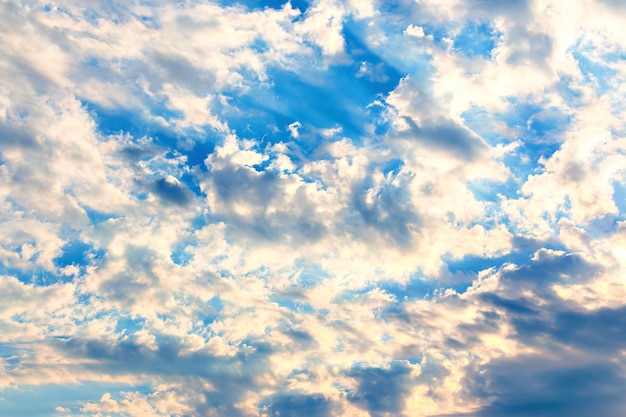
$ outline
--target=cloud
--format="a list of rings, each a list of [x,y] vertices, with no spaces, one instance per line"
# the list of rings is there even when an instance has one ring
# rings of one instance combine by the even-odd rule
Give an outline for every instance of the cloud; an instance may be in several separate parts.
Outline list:
[[[418,216],[411,201],[411,196],[406,193],[403,178],[387,179],[372,177],[373,185],[369,186],[367,179],[361,187],[356,186],[353,192],[354,207],[361,217],[365,226],[370,226],[379,231],[384,235],[389,236],[393,242],[402,245],[408,245],[413,239],[415,234],[419,229],[419,221]]]
[[[405,30],[405,32],[407,35],[416,37],[420,38],[425,36],[424,29],[420,26],[409,25]]]
[[[331,416],[331,407],[330,402],[321,395],[285,394],[271,398],[271,404],[267,410],[267,415],[272,416],[299,416],[304,413],[316,417],[320,417]]]
[[[348,395],[349,401],[357,403],[372,415],[389,412],[398,413],[404,409],[403,398],[406,394],[407,390],[404,380],[411,369],[400,363],[391,365],[390,369],[368,368],[356,367],[347,374],[358,381],[357,392]]]
[[[624,196],[624,14],[615,2],[587,0],[567,5],[552,1],[386,2],[197,2],[173,5],[157,2],[58,2],[52,6],[35,0],[0,4],[0,45],[5,53],[0,84],[0,250],[0,367],[2,371],[0,414],[151,416],[199,415],[214,416],[336,415],[375,416],[616,415],[623,408],[624,282],[626,231]]]
[[[600,412],[610,414],[617,412],[624,405],[615,387],[623,385],[623,375],[614,367],[608,364],[570,355],[566,355],[559,360],[547,360],[543,357],[534,356],[522,357],[516,360],[499,360],[475,373],[470,374],[472,379],[468,384],[471,390],[478,390],[470,395],[492,396],[495,400],[492,404],[476,412],[466,415],[479,416],[513,415],[524,416],[536,415],[549,417],[566,414],[574,416],[584,416],[591,412]]]
[[[173,177],[169,175],[169,177],[156,180],[153,184],[152,187],[155,193],[164,200],[171,203],[182,206],[186,205],[191,199],[188,189],[182,185]]]
[[[302,128],[302,124],[300,122],[296,121],[296,122],[290,124],[288,127],[289,130],[292,138],[296,139],[299,137],[299,133],[298,129]]]

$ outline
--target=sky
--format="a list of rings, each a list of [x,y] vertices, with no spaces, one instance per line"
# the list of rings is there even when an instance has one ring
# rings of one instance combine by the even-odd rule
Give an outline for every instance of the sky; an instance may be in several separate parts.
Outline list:
[[[0,5],[0,412],[1,416],[177,417],[391,417],[576,417],[624,415],[626,407],[626,4],[619,0],[171,0],[1,0]]]

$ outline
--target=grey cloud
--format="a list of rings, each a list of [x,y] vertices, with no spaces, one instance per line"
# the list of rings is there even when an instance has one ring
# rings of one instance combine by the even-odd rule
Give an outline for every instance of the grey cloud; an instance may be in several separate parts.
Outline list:
[[[34,133],[29,131],[25,126],[21,126],[17,127],[7,123],[0,122],[0,144],[5,150],[13,147],[22,148],[34,148],[38,146]]]
[[[289,329],[282,332],[291,339],[293,343],[297,348],[302,349],[314,348],[318,345],[310,333],[304,330],[292,329]]]
[[[145,280],[145,275],[140,275],[124,273],[125,274],[118,274],[103,282],[100,287],[101,294],[105,296],[111,301],[120,302],[126,307],[130,307],[143,298],[148,290],[155,284],[155,276],[150,276],[149,280]]]
[[[445,109],[446,104],[434,98],[432,90],[433,86],[426,83],[418,78],[404,78],[398,85],[389,98],[390,105],[399,105],[397,116],[407,127],[389,133],[389,138],[413,141],[420,145],[444,152],[463,161],[474,161],[486,156],[488,145],[476,134],[466,126],[450,118]]]
[[[355,367],[346,374],[351,377],[357,380],[358,386],[354,392],[350,392],[347,399],[368,411],[373,416],[388,412],[399,413],[404,409],[405,398],[408,393],[411,383],[409,377],[410,369],[404,362],[394,362],[390,368],[386,369],[370,367]]]
[[[449,152],[453,155],[461,159],[469,161],[477,159],[487,150],[487,146],[482,140],[466,127],[462,126],[451,120],[445,119],[427,120],[421,127],[411,118],[405,115],[404,119],[410,128],[408,133],[410,137],[436,149]],[[406,132],[401,135],[405,136]]]
[[[503,271],[501,275],[501,279],[511,290],[515,292],[519,291],[521,287],[534,290],[538,295],[550,296],[552,293],[549,284],[557,282],[573,281],[584,282],[590,279],[599,272],[599,267],[586,261],[581,255],[573,253],[552,252],[544,250],[541,250],[536,253],[536,258],[527,264],[512,270]]]
[[[278,191],[277,176],[275,173],[270,171],[258,172],[252,169],[244,167],[237,167],[229,165],[221,169],[211,171],[211,180],[219,196],[225,203],[230,204],[244,201],[262,207],[266,206]]]
[[[556,361],[554,356],[528,356],[511,359],[494,360],[484,367],[474,367],[469,369],[467,378],[463,382],[467,389],[467,395],[472,398],[492,399],[491,403],[478,411],[466,416],[489,417],[515,416],[520,417],[560,417],[615,416],[620,415],[626,404],[623,394],[626,383],[623,371],[620,366],[616,366],[609,360],[590,360],[585,357],[559,352]]]
[[[146,145],[139,146],[139,145],[132,144],[122,148],[117,154],[122,158],[131,162],[136,162],[142,159],[147,157],[154,156],[158,151],[154,146],[150,145],[146,146]]]
[[[582,163],[575,162],[572,161],[567,164],[563,171],[563,178],[568,182],[579,183],[586,179],[587,175],[587,171]]]
[[[601,4],[603,4],[617,11],[626,11],[626,3],[622,0],[596,0]]]
[[[470,0],[466,5],[470,13],[483,12],[481,13],[492,15],[502,14],[520,17],[519,14],[528,11],[530,0],[509,0],[505,1],[497,0]]]
[[[326,226],[321,222],[311,218],[314,215],[311,213],[307,213],[307,214],[299,218],[293,220],[298,235],[304,238],[304,240],[311,241],[316,241],[320,239],[325,236],[328,232]]]
[[[180,54],[167,55],[156,49],[144,51],[145,55],[145,60],[134,60],[126,62],[125,75],[124,79],[120,79],[119,82],[126,83],[128,79],[134,79],[138,77],[142,77],[148,82],[151,92],[155,94],[162,94],[163,85],[172,82],[198,94],[199,96],[207,94],[211,91],[215,83],[215,76],[211,70],[196,67],[190,60]],[[104,65],[99,69],[102,71],[108,71]],[[133,84],[132,88],[138,87]]]
[[[22,57],[10,56],[8,59],[12,65],[11,72],[14,72],[11,75],[14,80],[20,80],[25,79],[29,83],[22,88],[33,87],[37,93],[48,93],[56,86],[56,82],[43,71],[40,69],[34,66]]]
[[[303,416],[312,417],[324,417],[332,415],[332,404],[329,399],[325,398],[322,394],[310,394],[287,393],[276,395],[270,399],[272,403],[268,408],[268,415],[272,417],[299,417]]]
[[[552,52],[552,43],[551,39],[547,34],[541,33],[533,33],[522,27],[518,27],[510,31],[509,36],[508,44],[513,52],[507,57],[507,62],[512,65],[531,65],[543,68],[548,68],[547,61]]]
[[[626,306],[615,309],[602,309],[590,312],[570,310],[566,304],[559,306],[555,306],[551,308],[560,310],[546,317],[522,318],[517,318],[510,321],[516,331],[518,338],[529,344],[537,345],[546,344],[552,346],[558,344],[583,351],[589,354],[610,355],[626,348]]]
[[[585,282],[597,272],[598,267],[590,264],[578,255],[540,251],[530,263],[515,270],[501,272],[501,285],[498,291],[480,294],[476,300],[504,313],[500,314],[485,312],[483,322],[498,326],[507,323],[515,331],[509,337],[539,352],[535,355],[495,359],[480,367],[471,365],[464,382],[467,398],[481,398],[490,404],[473,413],[459,414],[470,417],[530,416],[549,417],[563,416],[582,417],[592,415],[619,415],[626,404],[622,394],[626,386],[626,374],[623,361],[618,359],[626,346],[626,306],[588,311],[574,303],[561,299],[550,288],[555,281]],[[489,326],[480,327],[463,325],[456,328],[461,335],[474,335],[489,332]],[[456,347],[459,336],[449,343]],[[531,295],[520,296],[529,291]]]
[[[475,412],[448,415],[471,417],[531,416],[550,417],[565,416],[582,417],[592,415],[619,416],[626,403],[621,394],[626,387],[626,369],[619,353],[626,349],[626,306],[589,311],[556,295],[551,288],[553,282],[584,283],[598,272],[598,267],[587,262],[580,255],[543,251],[537,253],[534,260],[515,270],[501,271],[500,285],[496,291],[478,294],[466,300],[480,306],[478,318],[469,323],[459,325],[442,340],[441,348],[447,350],[467,350],[481,342],[480,334],[498,333],[504,324],[515,330],[508,337],[539,352],[535,355],[494,359],[481,366],[469,365],[463,384],[465,397],[472,400],[481,399],[488,404]],[[412,325],[427,328],[427,315],[420,318],[414,314],[409,318]],[[425,378],[423,382],[429,386],[434,386],[436,381]],[[446,298],[453,308],[460,300]],[[430,347],[438,343],[431,339]],[[434,378],[440,374],[435,369]]]
[[[158,283],[159,277],[153,272],[153,264],[156,254],[150,249],[143,247],[129,246],[125,249],[126,264],[128,267],[125,271],[106,278],[100,283],[100,289],[101,294],[114,301],[119,302],[126,306],[130,306],[143,297],[147,291]],[[107,255],[105,255],[102,266],[106,269],[106,265],[109,261]]]
[[[614,353],[626,349],[626,305],[616,309],[605,308],[591,312],[567,311],[557,314],[555,321],[555,331],[552,336],[562,343],[578,347],[590,351],[595,351],[603,353]]]
[[[515,299],[511,299],[500,297],[499,295],[491,293],[487,293],[480,296],[481,301],[488,303],[496,307],[504,309],[508,312],[523,315],[535,315],[539,314],[539,311],[534,304],[533,300],[528,299],[523,297],[519,297]]]
[[[599,266],[588,263],[581,255],[540,250],[529,263],[513,270],[500,271],[500,288],[495,292],[480,293],[476,298],[480,303],[502,313],[493,312],[494,318],[485,317],[484,324],[489,323],[493,326],[507,321],[515,330],[515,338],[529,345],[544,346],[567,345],[589,351],[612,350],[625,346],[626,338],[619,336],[619,329],[626,328],[626,321],[622,319],[623,309],[605,309],[592,312],[583,312],[581,306],[564,300],[556,294],[552,288],[554,283],[580,284],[587,282],[599,272]],[[472,328],[472,329],[458,328],[466,334],[468,330],[482,331],[489,329]]]
[[[556,243],[556,239],[554,242],[550,241],[545,241],[530,237],[516,235],[511,239],[511,243],[513,247],[513,251],[511,252],[530,253],[535,252],[543,248],[549,243],[552,247]]]
[[[173,379],[185,381],[186,387],[202,394],[206,401],[197,403],[187,404],[195,408],[194,415],[219,415],[240,416],[247,415],[240,412],[234,405],[249,392],[258,390],[262,379],[258,377],[269,368],[268,358],[272,351],[270,347],[261,343],[252,344],[253,350],[230,357],[213,356],[204,352],[182,353],[177,339],[161,336],[157,338],[159,348],[153,351],[126,339],[116,342],[75,338],[55,341],[56,348],[75,358],[94,359],[84,366],[90,370],[109,375],[149,375],[153,377],[152,381]],[[208,390],[204,387],[207,381],[213,388]]]
[[[472,323],[465,323],[457,326],[455,335],[458,340],[455,340],[458,349],[458,344],[462,344],[463,348],[467,349],[475,345],[482,343],[480,339],[480,335],[483,334],[498,333],[504,322],[503,316],[491,310],[479,310],[477,316]]]
[[[388,236],[395,243],[402,246],[408,245],[412,240],[412,231],[419,229],[419,220],[415,209],[410,199],[410,195],[404,187],[399,187],[388,184],[380,187],[375,194],[372,204],[368,204],[366,200],[369,189],[366,185],[357,187],[353,190],[352,207],[360,216],[365,225],[372,227],[384,236]],[[360,221],[354,226],[360,228]]]
[[[358,196],[361,198],[355,198],[355,208],[360,215],[364,223],[368,226],[374,227],[378,232],[391,238],[392,241],[398,244],[405,245],[409,243],[412,239],[411,230],[415,228],[417,224],[417,216],[412,207],[403,206],[400,201],[394,198],[395,191],[387,189],[380,194],[380,200],[374,205],[370,207],[363,202],[363,196]]]
[[[169,181],[166,179],[162,178],[155,181],[151,186],[151,190],[165,202],[181,206],[186,206],[191,202],[192,198],[190,190],[182,184]]]
[[[226,219],[231,232],[237,234],[251,232],[254,236],[267,240],[276,240],[289,241],[294,244],[319,240],[329,232],[323,222],[315,212],[315,203],[309,200],[302,190],[296,190],[296,207],[282,207],[283,192],[281,180],[276,172],[269,170],[258,172],[251,168],[228,165],[219,169],[212,169],[208,179],[208,186],[213,188],[219,201],[220,210],[212,213],[216,219]],[[254,212],[250,215],[243,216],[228,208],[239,203],[244,203],[254,207]],[[266,209],[272,204],[277,206],[275,211],[268,213]]]

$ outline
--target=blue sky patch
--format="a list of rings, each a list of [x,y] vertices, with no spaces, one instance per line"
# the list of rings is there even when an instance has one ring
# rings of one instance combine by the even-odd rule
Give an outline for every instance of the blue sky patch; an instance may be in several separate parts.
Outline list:
[[[102,395],[108,392],[114,392],[126,389],[133,392],[137,387],[116,383],[106,383],[86,382],[81,384],[54,384],[30,385],[17,388],[6,388],[0,390],[0,409],[6,417],[16,417],[26,415],[36,417],[46,417],[59,414],[55,407],[61,407],[77,411],[85,401],[98,402]],[[32,401],[35,397],[38,401]]]
[[[499,35],[492,27],[484,23],[479,24],[472,22],[463,27],[459,33],[454,38],[454,48],[461,53],[471,57],[480,56],[486,59],[491,59],[492,50],[497,46]]]
[[[616,87],[613,80],[617,74],[617,71],[606,64],[590,57],[584,49],[582,50],[574,50],[572,53],[573,57],[577,60],[578,65],[586,81],[599,87],[598,92],[601,94],[605,94],[612,88]]]
[[[104,257],[104,250],[95,250],[93,246],[78,240],[68,242],[62,249],[63,254],[54,259],[55,265],[61,268],[72,265],[81,267],[82,269],[86,266],[96,263]]]

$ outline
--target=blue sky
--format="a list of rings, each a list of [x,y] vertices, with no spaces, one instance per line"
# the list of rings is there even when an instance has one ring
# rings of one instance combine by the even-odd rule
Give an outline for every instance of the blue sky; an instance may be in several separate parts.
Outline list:
[[[625,409],[626,367],[626,260],[626,65],[626,10],[618,1],[598,0],[444,0],[184,1],[8,1],[0,4],[0,320],[0,416],[240,416],[471,417],[619,415]]]

